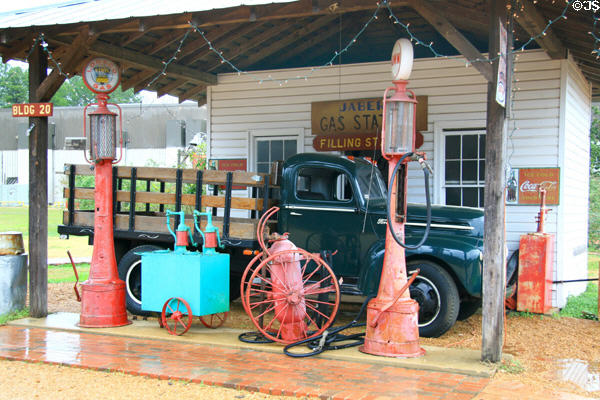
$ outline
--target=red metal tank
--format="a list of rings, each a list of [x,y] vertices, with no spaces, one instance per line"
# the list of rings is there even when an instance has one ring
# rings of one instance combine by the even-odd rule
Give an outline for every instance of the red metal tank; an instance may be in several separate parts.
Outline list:
[[[304,285],[302,280],[301,261],[298,253],[285,253],[275,259],[269,268],[271,275],[273,291],[268,294],[269,298],[275,300],[275,314],[280,322],[282,329],[281,337],[285,340],[296,341],[303,339],[306,335],[307,326],[304,320],[306,313],[306,307],[304,295]],[[287,250],[295,250],[298,248],[290,241],[286,238],[275,241],[269,249],[270,254],[275,254]]]
[[[531,233],[521,235],[519,249],[519,267],[517,293],[517,310],[535,313],[548,313],[552,306],[552,277],[554,262],[554,235],[545,233]]]

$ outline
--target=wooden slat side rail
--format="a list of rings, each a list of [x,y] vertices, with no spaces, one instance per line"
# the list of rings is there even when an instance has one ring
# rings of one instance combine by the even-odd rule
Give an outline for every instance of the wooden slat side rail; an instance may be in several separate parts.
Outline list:
[[[128,179],[131,177],[131,168],[137,168],[137,179],[172,182],[176,181],[177,168],[141,167],[135,167],[119,166],[117,169],[117,177]],[[233,174],[233,185],[238,186],[261,187],[264,185],[264,176],[268,176],[267,174],[248,172],[235,171]],[[203,170],[203,184],[212,184],[226,185],[227,171]],[[184,183],[195,183],[197,170],[193,169],[184,169],[182,177]],[[94,172],[89,165],[75,165],[75,171],[76,175],[93,175]],[[70,175],[69,164],[65,165],[65,174]]]
[[[136,192],[136,203],[161,204],[175,204],[175,193],[145,192]],[[245,198],[231,197],[231,208],[235,209],[252,210],[263,210],[263,199],[259,198]],[[202,207],[216,207],[221,208],[225,207],[225,196],[202,195]],[[74,198],[80,200],[85,199],[90,200],[94,199],[94,188],[76,188]],[[182,194],[182,205],[191,206],[195,206],[196,202],[196,194]],[[121,202],[128,202],[130,199],[130,191],[116,191],[116,201]],[[64,197],[69,199],[70,193],[70,188],[64,188]]]
[[[230,237],[239,239],[256,240],[256,227],[259,220],[255,220],[236,218],[231,218],[230,223]],[[166,220],[164,216],[150,216],[136,215],[136,230],[142,232],[153,232],[168,233],[166,224]],[[94,213],[90,211],[75,211],[74,216],[74,225],[84,227],[93,227],[94,219]],[[116,216],[115,229],[126,231],[129,227],[129,216],[126,214],[120,214]],[[223,221],[221,217],[215,217],[212,222],[221,232],[223,225]],[[201,229],[205,229],[206,219],[201,220]],[[68,219],[68,211],[64,211],[63,220]],[[192,221],[191,215],[186,217],[186,220]]]

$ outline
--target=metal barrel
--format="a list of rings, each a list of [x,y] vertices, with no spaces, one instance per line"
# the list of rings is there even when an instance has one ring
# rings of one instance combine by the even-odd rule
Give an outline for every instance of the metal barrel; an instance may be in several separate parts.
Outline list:
[[[27,254],[24,254],[24,248],[22,234],[19,232],[0,232],[0,315],[25,308],[27,289]]]

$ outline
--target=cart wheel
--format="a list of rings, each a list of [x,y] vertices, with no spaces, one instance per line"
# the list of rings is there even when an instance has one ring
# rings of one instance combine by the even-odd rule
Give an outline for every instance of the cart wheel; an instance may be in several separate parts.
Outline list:
[[[263,260],[254,270],[242,294],[245,302],[247,312],[255,326],[266,338],[283,343],[290,343],[318,336],[333,323],[340,301],[340,295],[339,286],[334,273],[321,257],[301,249],[296,249],[275,253]],[[285,264],[285,269],[298,268],[302,280],[294,288],[280,276],[272,271],[272,263]]]
[[[192,315],[190,306],[183,298],[173,297],[166,301],[163,307],[162,313],[161,315],[162,323],[168,332],[173,335],[182,335],[190,329],[193,317]]]
[[[245,269],[242,276],[240,286],[241,284],[240,292],[240,296],[242,304],[247,313],[249,313],[246,306],[244,293],[246,292],[249,281],[248,279],[251,277],[255,269],[257,262],[258,261],[263,258],[265,252],[261,252],[253,258],[249,263]]]
[[[201,316],[199,318],[201,322],[204,326],[208,328],[215,329],[221,327],[225,322],[228,316],[228,312],[224,312],[222,313],[218,313]]]

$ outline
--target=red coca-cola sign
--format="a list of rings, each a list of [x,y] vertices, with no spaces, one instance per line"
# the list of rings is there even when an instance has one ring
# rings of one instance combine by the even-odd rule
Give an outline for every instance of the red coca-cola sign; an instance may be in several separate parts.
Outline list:
[[[540,203],[540,197],[539,193],[540,189],[546,190],[546,204],[551,205],[559,205],[559,192],[560,172],[560,168],[522,168],[517,170],[513,170],[507,183],[507,194],[506,198],[508,204],[532,205],[536,205]]]

